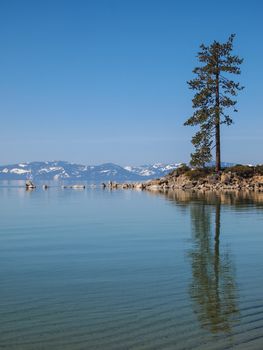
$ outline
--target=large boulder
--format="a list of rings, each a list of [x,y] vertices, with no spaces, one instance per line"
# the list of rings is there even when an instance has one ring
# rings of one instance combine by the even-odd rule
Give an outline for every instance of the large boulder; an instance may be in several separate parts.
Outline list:
[[[221,182],[225,184],[230,184],[231,182],[231,174],[222,173],[220,179]]]

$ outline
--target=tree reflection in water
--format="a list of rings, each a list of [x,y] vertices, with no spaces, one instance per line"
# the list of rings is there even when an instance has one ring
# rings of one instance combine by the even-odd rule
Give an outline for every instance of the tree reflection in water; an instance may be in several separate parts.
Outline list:
[[[237,293],[234,265],[230,254],[225,245],[220,244],[221,206],[235,205],[235,210],[242,210],[243,203],[262,207],[263,199],[263,193],[229,193],[218,193],[212,192],[208,193],[179,191],[158,192],[166,197],[166,198],[179,205],[182,210],[190,210],[190,214],[192,226],[192,231],[193,247],[189,253],[191,263],[192,275],[190,286],[190,295],[193,301],[193,306],[202,327],[213,333],[217,333],[221,332],[230,333],[234,320],[238,318]]]
[[[214,206],[209,205],[205,202],[193,203],[190,208],[191,215],[194,246],[190,254],[192,270],[192,281],[190,287],[190,294],[194,302],[194,308],[203,327],[207,328],[212,332],[218,332],[222,331],[231,332],[231,321],[238,312],[236,300],[236,291],[234,269],[229,252],[225,251],[220,251],[220,222],[221,206],[220,199],[217,199]]]

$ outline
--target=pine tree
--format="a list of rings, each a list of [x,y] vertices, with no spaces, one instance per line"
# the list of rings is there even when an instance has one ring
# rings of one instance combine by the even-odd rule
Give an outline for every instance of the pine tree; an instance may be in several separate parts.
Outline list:
[[[197,57],[202,66],[194,68],[193,73],[197,76],[192,80],[188,81],[189,88],[196,91],[192,103],[195,110],[193,114],[183,125],[200,126],[199,131],[192,137],[192,143],[195,148],[195,153],[191,153],[191,164],[194,166],[205,166],[206,163],[212,160],[212,149],[216,148],[216,171],[219,172],[221,168],[220,128],[221,124],[231,125],[233,122],[232,118],[226,112],[226,108],[232,108],[233,112],[237,112],[235,106],[237,102],[233,97],[237,96],[238,91],[244,89],[241,85],[230,78],[232,74],[241,74],[240,66],[244,60],[235,55],[232,55],[234,35],[233,33],[228,39],[226,43],[221,43],[215,41],[209,46],[201,45]]]

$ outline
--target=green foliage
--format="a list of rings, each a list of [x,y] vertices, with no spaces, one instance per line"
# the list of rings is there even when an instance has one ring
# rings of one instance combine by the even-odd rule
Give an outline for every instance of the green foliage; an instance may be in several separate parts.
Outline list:
[[[196,149],[195,153],[191,153],[191,159],[190,164],[193,166],[200,166],[205,167],[205,164],[212,160],[211,147],[211,142],[207,136],[204,130],[198,132],[193,136],[192,141]]]
[[[225,168],[225,172],[230,172],[235,174],[240,177],[245,178],[249,178],[255,175],[263,175],[263,165],[251,166],[238,164],[234,166],[226,169]]]
[[[186,164],[182,164],[181,166],[174,170],[174,171],[170,174],[174,176],[178,176],[182,175],[186,172],[190,170],[190,166],[189,168]]]
[[[185,164],[180,167],[176,169],[168,175],[177,177],[183,175],[190,179],[189,180],[193,181],[197,181],[201,179],[209,179],[213,178],[216,180],[220,179],[220,176],[216,172],[215,167],[205,167],[192,169]],[[252,166],[237,164],[237,165],[230,167],[225,168],[221,173],[232,174],[237,176],[241,178],[247,179],[252,177],[256,175],[260,175],[263,176],[263,165]]]
[[[235,107],[237,101],[234,98],[239,90],[244,89],[240,84],[230,79],[230,74],[240,74],[240,70],[239,65],[244,61],[235,55],[231,55],[233,48],[233,41],[235,36],[233,33],[225,44],[215,41],[209,46],[201,45],[197,57],[202,66],[194,68],[193,73],[197,76],[192,80],[188,81],[189,88],[196,92],[192,101],[192,106],[195,110],[193,114],[184,124],[190,126],[199,126],[200,130],[192,137],[192,143],[195,148],[195,152],[191,154],[191,164],[194,166],[203,166],[208,162],[212,160],[212,149],[216,146],[216,151],[218,156],[216,159],[220,162],[220,124],[232,125],[233,119],[226,113],[226,109],[231,108],[234,112],[238,112]],[[217,168],[220,169],[220,164],[217,164]]]
[[[241,165],[237,164],[236,166],[230,167],[225,170],[225,172],[230,172],[235,174],[243,178],[249,178],[253,176],[254,174],[254,167],[252,167],[245,165]]]
[[[263,175],[263,165],[259,165],[255,166],[255,174],[258,175]]]
[[[206,177],[214,171],[214,168],[196,168],[198,169],[193,169],[186,172],[185,171],[185,176],[186,176],[191,180],[193,181],[201,179]]]

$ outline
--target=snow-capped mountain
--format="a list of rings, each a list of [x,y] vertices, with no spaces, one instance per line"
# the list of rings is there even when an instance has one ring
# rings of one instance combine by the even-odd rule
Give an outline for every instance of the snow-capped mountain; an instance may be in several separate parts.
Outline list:
[[[128,166],[122,167],[112,163],[107,163],[100,165],[89,166],[62,161],[50,161],[46,162],[39,162],[21,163],[3,166],[0,166],[0,180],[24,180],[28,179],[37,180],[73,180],[99,182],[112,181],[144,181],[150,179],[163,177],[173,170],[181,166],[183,163],[169,163],[171,164],[157,163],[152,165],[132,166]],[[223,163],[222,166],[225,167],[234,165],[234,163]]]
[[[89,166],[61,161],[50,161],[46,162],[39,162],[21,163],[3,166],[0,166],[0,179],[5,180],[33,179],[34,180],[67,180],[92,181],[96,182],[101,181],[140,181],[160,177],[165,175],[180,165],[178,164],[162,164],[160,163],[152,165],[145,165],[136,167],[128,166],[124,168],[115,164],[109,163],[103,164],[101,165]]]
[[[130,172],[136,174],[145,178],[145,177],[150,178],[156,178],[164,176],[173,170],[177,168],[183,164],[181,163],[176,163],[166,164],[160,163],[156,163],[152,165],[132,166],[127,166],[123,168],[127,170]]]

